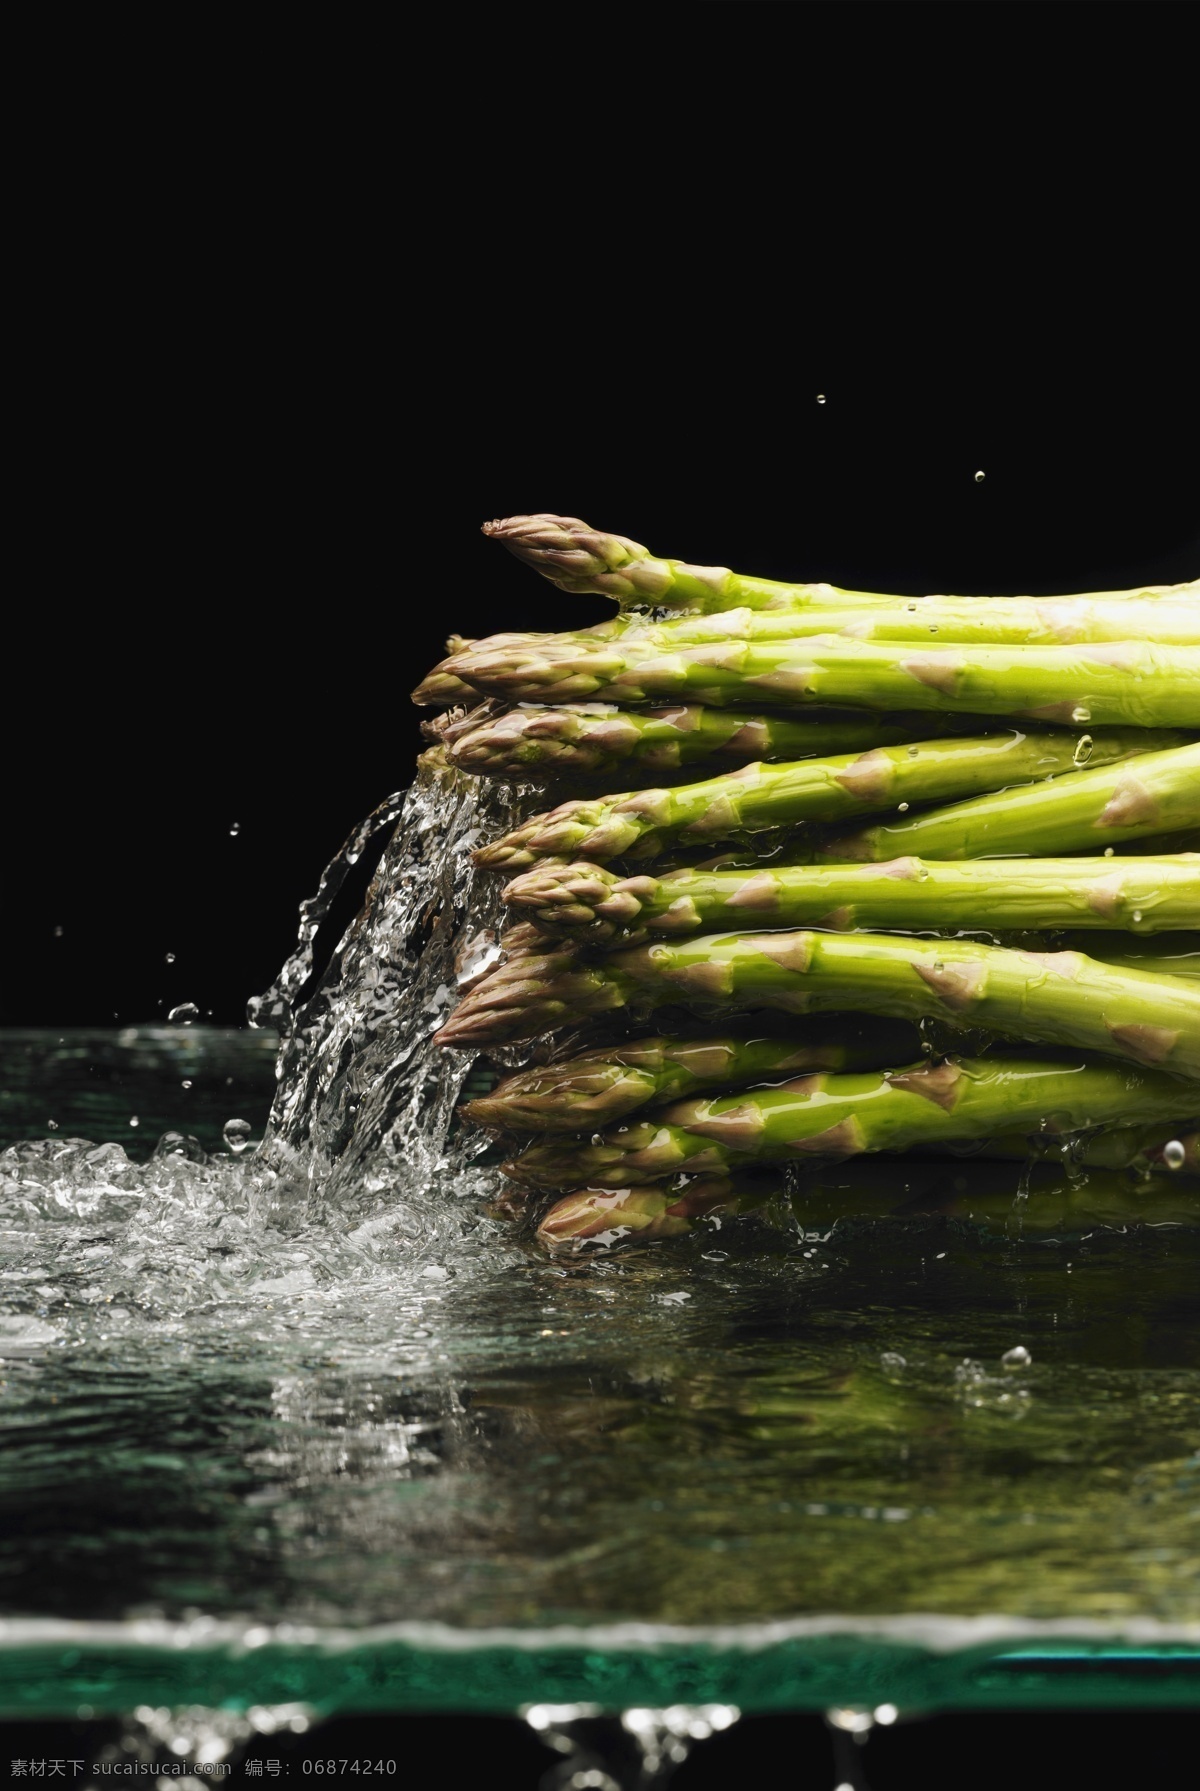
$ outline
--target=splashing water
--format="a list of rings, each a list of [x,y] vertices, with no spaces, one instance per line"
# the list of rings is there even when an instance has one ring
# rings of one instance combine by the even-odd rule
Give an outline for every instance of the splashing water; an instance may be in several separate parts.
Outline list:
[[[499,879],[477,876],[469,853],[485,834],[513,826],[526,791],[478,784],[428,754],[408,795],[391,797],[360,825],[327,869],[313,898],[302,906],[298,947],[270,989],[250,1004],[250,1024],[281,1029],[276,1092],[265,1140],[253,1151],[250,1123],[237,1115],[225,1122],[221,1146],[210,1152],[182,1131],[164,1132],[148,1164],[131,1160],[122,1145],[67,1137],[28,1140],[0,1153],[0,1241],[19,1265],[6,1275],[10,1295],[30,1289],[5,1350],[70,1314],[82,1323],[102,1317],[108,1338],[148,1320],[158,1325],[273,1290],[272,1312],[319,1287],[351,1289],[373,1274],[421,1275],[452,1249],[458,1262],[506,1257],[505,1230],[484,1215],[481,1203],[499,1184],[498,1174],[476,1162],[487,1145],[478,1133],[454,1132],[454,1113],[472,1057],[439,1050],[434,1039],[461,988],[498,959]],[[314,938],[348,872],[383,826],[395,827],[362,910],[349,927],[310,1000],[296,999],[312,975]],[[187,1003],[170,1016],[187,1027],[199,1011]]]

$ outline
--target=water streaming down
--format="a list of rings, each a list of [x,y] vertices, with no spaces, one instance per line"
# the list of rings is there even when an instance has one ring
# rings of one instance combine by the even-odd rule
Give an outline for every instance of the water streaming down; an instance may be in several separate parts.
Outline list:
[[[439,1662],[399,1702],[505,1709],[542,1695],[577,1698],[591,1668],[557,1682],[544,1654],[497,1686],[437,1629],[550,1638],[567,1625],[608,1626],[587,1655],[637,1656],[619,1694],[634,1706],[678,1703],[663,1632],[710,1637],[713,1666],[689,1680],[689,1699],[787,1702],[786,1678],[768,1689],[775,1644],[817,1662],[838,1622],[878,1645],[931,1648],[927,1702],[953,1649],[1075,1620],[1180,1644],[1200,1634],[1200,1576],[1193,1540],[1200,1359],[1191,1311],[1198,1257],[1184,1178],[1065,1173],[1058,1162],[853,1164],[811,1172],[799,1223],[779,1212],[649,1248],[548,1261],[486,1211],[497,1181],[478,1135],[454,1129],[454,1107],[471,1060],[433,1042],[459,988],[496,958],[500,878],[475,878],[469,847],[517,819],[527,795],[425,765],[419,782],[362,824],[305,910],[298,950],[254,1015],[283,1032],[274,1105],[261,1147],[234,1100],[224,1131],[203,1144],[179,1126],[142,1162],[115,1141],[29,1137],[0,1154],[1,1379],[11,1442],[0,1476],[5,1532],[0,1567],[15,1647],[27,1619],[112,1622],[163,1655],[291,1622],[386,1649],[376,1626],[401,1624]],[[395,827],[365,904],[308,1001],[316,930],[352,860],[381,826]],[[325,1656],[293,1696],[354,1702]],[[855,1701],[854,1673],[834,1650],[815,1702]],[[254,1670],[239,1656],[213,1703],[269,1676],[265,1642]],[[54,1708],[61,1665],[36,1694]]]

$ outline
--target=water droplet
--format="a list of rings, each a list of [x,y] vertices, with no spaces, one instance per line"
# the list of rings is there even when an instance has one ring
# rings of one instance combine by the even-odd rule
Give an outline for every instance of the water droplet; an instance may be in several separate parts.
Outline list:
[[[1137,909],[1132,910],[1132,919],[1135,924],[1137,924],[1141,922],[1143,918],[1142,910]]]
[[[1078,741],[1073,756],[1073,761],[1077,767],[1085,764],[1091,757],[1094,745],[1091,735],[1083,734]]]
[[[167,1018],[169,1022],[176,1023],[189,1024],[201,1014],[197,1004],[186,1002],[173,1007],[168,1013]]]
[[[983,482],[985,478],[985,474],[983,470],[977,470],[974,475],[975,482],[979,483]]]
[[[1091,719],[1091,713],[1090,708],[1085,705],[1077,705],[1072,711],[1072,720],[1077,723],[1088,723]]]
[[[231,837],[235,837],[240,833],[241,823],[236,820],[229,825],[229,833]]]
[[[53,928],[53,936],[56,938],[62,938],[64,929],[59,925]]]
[[[59,1129],[59,1125],[57,1121],[51,1119],[47,1121],[47,1126],[50,1131],[55,1131]]]
[[[938,626],[932,623],[929,627],[929,632],[934,633],[938,633]]]
[[[900,1353],[893,1351],[884,1351],[880,1358],[881,1364],[884,1368],[893,1369],[900,1369],[907,1366],[906,1358]]]
[[[138,1116],[134,1115],[129,1118],[129,1126],[132,1128],[137,1128],[140,1124],[140,1120]]]
[[[1015,1369],[1030,1365],[1032,1358],[1030,1352],[1025,1346],[1017,1345],[1002,1354],[1000,1359],[1001,1365],[1007,1369]]]
[[[1177,1170],[1183,1166],[1186,1156],[1185,1148],[1182,1142],[1178,1140],[1170,1140],[1163,1148],[1163,1161],[1170,1170]]]
[[[164,960],[168,965],[173,964],[176,960],[176,955],[172,952],[167,952]]]
[[[898,804],[898,812],[906,812],[910,806],[906,801]]]
[[[1104,855],[1107,858],[1111,858],[1114,854],[1114,848],[1111,846],[1105,848]]]
[[[251,1130],[250,1123],[244,1119],[234,1118],[225,1123],[222,1134],[225,1142],[233,1154],[240,1154],[249,1147]]]
[[[185,1090],[189,1090],[193,1085],[192,1079],[183,1079],[180,1086]]]
[[[823,394],[817,394],[816,401],[819,404],[824,404],[826,401],[826,395],[822,393]]]
[[[918,606],[916,602],[909,602],[907,606],[908,612],[914,612],[917,610]]]

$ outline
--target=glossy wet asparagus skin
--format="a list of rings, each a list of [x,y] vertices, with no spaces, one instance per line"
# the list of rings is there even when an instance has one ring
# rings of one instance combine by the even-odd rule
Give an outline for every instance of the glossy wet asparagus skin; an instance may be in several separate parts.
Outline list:
[[[535,1187],[550,1189],[597,1182],[616,1187],[680,1173],[726,1174],[755,1163],[909,1149],[951,1141],[983,1139],[1005,1129],[1068,1133],[1089,1127],[1189,1118],[1198,1094],[1170,1076],[1113,1064],[986,1059],[919,1064],[894,1072],[841,1075],[818,1073],[776,1087],[680,1101],[642,1120],[610,1128],[596,1141],[549,1138],[537,1141],[504,1167],[509,1177]]]
[[[816,1023],[797,1021],[786,1036],[711,1036],[689,1039],[654,1036],[588,1051],[563,1062],[526,1070],[504,1080],[488,1095],[466,1103],[460,1111],[468,1121],[496,1130],[518,1133],[592,1131],[645,1106],[679,1098],[703,1089],[732,1088],[794,1075],[800,1071],[879,1068],[914,1057],[920,1050],[919,1034],[906,1022],[834,1018]]]
[[[733,640],[646,655],[621,642],[574,646],[519,645],[499,651],[468,651],[450,662],[455,675],[476,688],[511,702],[611,701],[626,706],[677,700],[717,706],[788,709],[818,704],[882,710],[911,709],[1016,716],[1057,724],[1200,728],[1200,646],[1161,646],[1140,641],[1061,646],[932,645],[866,642],[820,635],[808,639],[760,642]],[[414,695],[417,702],[434,701],[422,685]]]
[[[1200,743],[1142,755],[1135,763],[1086,768],[1026,787],[987,794],[899,821],[888,821],[851,834],[837,833],[813,848],[815,859],[832,862],[882,862],[910,854],[930,859],[1055,855],[1068,852],[1095,853],[1128,841],[1190,829],[1200,824]]]
[[[770,929],[784,927],[1029,930],[1118,929],[1148,934],[1200,926],[1200,854],[1175,858],[984,859],[962,862],[902,858],[878,865],[795,866],[754,870],[680,871],[659,880],[646,875],[620,878],[589,862],[529,871],[506,886],[505,901],[543,926],[581,937],[615,938],[634,931],[675,936],[737,927]]]
[[[595,531],[579,519],[541,512],[484,523],[483,533],[498,542],[567,593],[600,593],[624,605],[650,605],[713,613],[744,606],[757,610],[844,602],[887,605],[910,601],[885,595],[840,590],[826,584],[787,583],[739,575],[724,567],[695,566],[679,560],[659,559],[632,538]],[[1200,595],[1200,583],[1178,586],[1147,586],[1121,593],[1084,593],[1085,598],[1109,600],[1163,597],[1180,600]],[[1076,601],[1063,598],[1039,601]]]
[[[1186,979],[1110,967],[1078,953],[1035,953],[954,939],[920,940],[889,934],[796,931],[719,935],[639,946],[585,966],[562,952],[531,956],[493,971],[468,993],[438,1035],[439,1043],[470,1048],[522,1038],[636,1003],[645,1011],[671,1002],[699,1005],[706,1011],[770,1006],[794,1013],[867,1012],[907,1019],[938,1017],[1014,1036],[1108,1053],[1191,1077],[1200,1076],[1200,987]]]
[[[1015,730],[923,741],[776,765],[755,764],[694,784],[568,802],[527,822],[476,853],[477,863],[492,869],[519,869],[545,856],[570,855],[602,861],[628,853],[652,835],[685,845],[728,839],[805,822],[829,822],[845,817],[1001,790],[1077,771],[1080,741],[1069,733],[1045,729]],[[1145,753],[1157,741],[1143,729],[1098,730],[1085,744],[1088,766],[1108,767]],[[1145,824],[1160,826],[1156,810]],[[1189,749],[1200,766],[1199,746]],[[1193,801],[1200,819],[1200,790]],[[1167,777],[1173,790],[1180,779]],[[1109,793],[1125,786],[1114,782]]]
[[[714,772],[756,760],[770,762],[857,751],[930,738],[940,734],[978,734],[981,730],[977,718],[909,713],[873,715],[863,711],[814,711],[801,716],[767,713],[760,715],[688,705],[641,711],[622,710],[611,704],[527,706],[497,711],[480,705],[474,726],[468,714],[448,731],[447,758],[463,770],[487,776],[617,777],[622,771],[656,775],[711,762]]]

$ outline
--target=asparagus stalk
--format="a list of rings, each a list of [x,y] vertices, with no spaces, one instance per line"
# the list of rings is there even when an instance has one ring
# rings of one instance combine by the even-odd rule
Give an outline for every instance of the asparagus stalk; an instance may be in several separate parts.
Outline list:
[[[1034,599],[925,597],[854,607],[811,605],[796,610],[759,612],[743,607],[712,616],[684,617],[653,624],[641,618],[608,622],[582,629],[538,635],[497,634],[472,641],[455,636],[441,669],[457,670],[458,656],[506,655],[512,646],[532,646],[546,659],[612,643],[629,664],[692,647],[735,641],[771,643],[827,635],[867,641],[937,643],[1048,646],[1140,640],[1165,645],[1200,645],[1200,606],[1194,601],[1172,603],[1163,599],[1109,598]]]
[[[1073,736],[1056,730],[1011,731],[914,743],[769,766],[756,764],[681,788],[626,792],[595,800],[573,800],[535,817],[475,854],[478,863],[492,869],[518,869],[544,856],[569,854],[601,860],[623,855],[651,835],[688,844],[849,815],[1001,789],[1074,771],[1080,746]],[[1116,764],[1161,745],[1164,737],[1146,729],[1099,731],[1088,740],[1089,766]],[[1199,745],[1190,749],[1200,766]],[[1200,786],[1194,802],[1200,816]]]
[[[500,710],[494,700],[442,730],[451,762],[472,773],[509,778],[549,774],[587,778],[612,776],[622,768],[653,775],[722,760],[738,765],[754,760],[772,762],[867,749],[948,734],[979,733],[978,718],[914,713],[873,715],[860,711],[816,711],[801,717],[784,714],[753,715],[692,705],[645,711],[620,710],[613,704],[534,706]]]
[[[527,872],[506,887],[503,899],[547,927],[611,937],[638,929],[675,936],[735,925],[763,928],[792,927],[1024,930],[1118,928],[1147,934],[1200,925],[1200,854],[1177,858],[1132,859],[1076,858],[955,862],[902,858],[883,865],[790,866],[755,870],[680,871],[661,879],[643,875],[622,879],[589,862]]]
[[[489,1095],[465,1103],[460,1112],[471,1122],[494,1130],[516,1132],[592,1131],[651,1104],[674,1100],[703,1089],[732,1088],[806,1071],[878,1068],[916,1056],[920,1042],[913,1028],[904,1022],[856,1021],[836,1017],[816,1024],[794,1023],[786,1036],[676,1038],[656,1036],[595,1049],[565,1061],[522,1071],[500,1083]]]
[[[1029,787],[986,794],[898,822],[881,823],[857,833],[830,838],[817,848],[817,857],[829,861],[883,861],[911,854],[930,860],[1091,852],[1127,841],[1194,828],[1200,821],[1200,743],[1144,754],[1135,765],[1094,765]]]
[[[758,1161],[784,1161],[812,1155],[841,1157],[987,1137],[1003,1129],[1064,1133],[1136,1120],[1176,1120],[1188,1111],[1189,1091],[1170,1075],[1109,1064],[964,1059],[882,1073],[812,1074],[773,1088],[681,1101],[644,1120],[611,1128],[594,1141],[548,1137],[533,1143],[503,1169],[513,1179],[541,1189],[565,1188],[598,1181],[612,1187],[680,1173],[726,1174]],[[1200,1100],[1200,1090],[1191,1090],[1192,1104]]]
[[[1012,1178],[1005,1160],[1009,1153],[988,1141],[973,1158],[969,1189],[938,1161],[866,1155],[841,1162],[831,1186],[808,1176],[802,1189],[789,1197],[796,1218],[804,1228],[826,1228],[843,1218],[936,1215],[1008,1229],[1013,1221]],[[622,1188],[589,1188],[563,1196],[545,1212],[537,1238],[550,1248],[574,1248],[588,1241],[603,1245],[628,1239],[646,1241],[693,1232],[711,1215],[739,1216],[787,1196],[782,1181],[756,1175],[698,1177],[681,1191],[665,1182]],[[1088,1229],[1096,1225],[1199,1224],[1200,1210],[1187,1178],[1200,1172],[1199,1137],[1193,1132],[1177,1142],[1192,1154],[1176,1180],[1165,1174],[1132,1188],[1128,1177],[1098,1166],[1080,1170],[1078,1159],[1067,1172],[1051,1162],[1038,1163],[1029,1200],[1021,1205],[1021,1232],[1033,1233]],[[1080,1159],[1111,1155],[1120,1167],[1138,1134],[1116,1129],[1081,1145]],[[1156,1170],[1169,1167],[1151,1158],[1136,1159],[1128,1166]],[[1029,1157],[1028,1141],[1022,1141],[1019,1155]],[[895,1173],[903,1162],[903,1179]]]
[[[743,576],[723,567],[699,567],[676,560],[659,560],[630,538],[597,532],[579,519],[544,513],[497,520],[483,525],[484,534],[495,539],[565,592],[601,594],[615,599],[622,606],[637,604],[715,612],[743,606],[756,610],[847,602],[893,605],[907,600],[884,595],[839,590],[826,584],[792,584]],[[1125,593],[1087,593],[1084,599],[1168,596],[1183,600],[1200,593],[1200,582],[1178,586],[1147,586]]]
[[[1200,931],[1159,932],[1156,936],[1133,939],[1125,932],[1101,934],[1066,932],[1058,942],[1062,949],[1081,950],[1107,964],[1200,980]],[[1196,863],[1200,866],[1200,856],[1193,855]]]
[[[929,645],[866,642],[819,634],[807,639],[759,642],[738,640],[682,648],[668,653],[643,652],[630,641],[558,647],[544,643],[459,654],[450,663],[458,679],[510,702],[572,702],[594,698],[627,706],[677,699],[717,706],[787,708],[820,703],[879,710],[910,709],[1013,715],[1050,723],[1200,727],[1200,647],[1162,647],[1137,640],[1070,646]],[[432,700],[422,685],[414,700]]]
[[[790,931],[661,942],[615,953],[598,964],[563,963],[562,953],[501,965],[467,993],[437,1036],[441,1044],[470,1047],[527,1037],[636,1002],[646,1010],[676,1001],[720,1008],[772,1007],[795,1013],[862,1011],[910,1019],[937,1017],[1030,1039],[1107,1052],[1186,1076],[1200,1076],[1200,987],[1186,979],[1106,966],[1078,952],[1038,953],[951,939],[919,940],[884,934]]]

